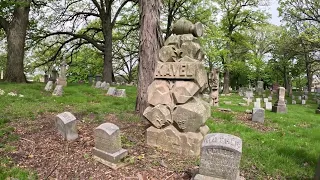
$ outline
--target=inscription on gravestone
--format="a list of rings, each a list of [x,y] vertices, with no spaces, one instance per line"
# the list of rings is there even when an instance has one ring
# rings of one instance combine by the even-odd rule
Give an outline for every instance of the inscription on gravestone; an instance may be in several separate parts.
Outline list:
[[[230,179],[237,179],[239,176],[239,167],[241,158],[242,150],[242,140],[238,137],[229,134],[217,133],[208,134],[205,138],[202,144],[200,168],[199,171],[201,175],[217,178]]]

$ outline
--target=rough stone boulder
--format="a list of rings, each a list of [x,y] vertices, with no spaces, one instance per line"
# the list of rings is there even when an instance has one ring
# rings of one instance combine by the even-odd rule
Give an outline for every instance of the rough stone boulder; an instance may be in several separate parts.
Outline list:
[[[168,81],[162,80],[156,80],[152,82],[152,83],[148,88],[147,93],[148,91],[148,103],[154,106],[156,106],[160,104],[162,104],[170,106],[172,105],[172,99],[170,93],[169,85]]]
[[[189,41],[190,42],[186,42],[181,45],[182,57],[188,56],[189,57],[194,59],[201,60],[202,56],[202,54],[200,44]]]
[[[178,103],[176,104],[181,104],[185,103],[195,95],[196,93],[200,88],[197,84],[191,81],[176,81],[174,85],[174,87],[172,91],[176,102]]]
[[[180,50],[178,49],[173,45],[167,45],[169,46],[165,46],[160,49],[159,54],[159,59],[163,62],[175,62],[178,57],[180,53]]]
[[[177,46],[175,47],[180,47],[181,43],[180,40],[181,42],[181,36],[179,35],[173,35],[171,36],[166,40],[164,44],[165,46],[172,45]]]
[[[198,98],[194,98],[193,100],[185,104],[179,105],[176,108],[172,114],[172,118],[174,122],[174,123],[178,128],[180,131],[185,132],[197,132],[201,126],[203,126],[207,119],[210,115],[210,105],[202,100]]]
[[[147,107],[143,114],[155,127],[160,128],[166,125],[171,124],[172,124],[173,121],[172,120],[171,113],[167,106],[165,105],[161,105],[161,104],[154,107]]]
[[[196,133],[192,132],[183,133],[178,131],[174,126],[170,125],[163,129],[158,129],[152,126],[147,129],[147,144],[151,146],[159,147],[164,150],[167,151],[185,155],[197,156],[200,155],[200,150],[202,141],[204,136],[203,136],[201,132]]]

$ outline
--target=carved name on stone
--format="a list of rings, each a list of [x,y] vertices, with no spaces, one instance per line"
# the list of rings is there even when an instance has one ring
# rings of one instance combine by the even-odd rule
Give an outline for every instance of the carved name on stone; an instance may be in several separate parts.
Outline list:
[[[201,175],[210,176],[210,177],[226,179],[237,179],[239,175],[239,167],[241,158],[242,150],[242,140],[238,137],[229,134],[217,133],[208,134],[205,138],[202,144],[200,168],[199,171]]]
[[[194,79],[196,76],[196,70],[198,66],[199,68],[199,63],[180,63],[169,62],[165,63],[158,63],[156,68],[154,78],[174,79]]]

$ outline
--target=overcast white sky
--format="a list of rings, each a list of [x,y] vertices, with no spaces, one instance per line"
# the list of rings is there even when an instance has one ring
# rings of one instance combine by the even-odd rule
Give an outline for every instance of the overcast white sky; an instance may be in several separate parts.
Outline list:
[[[278,12],[277,8],[279,7],[278,2],[278,0],[270,0],[270,6],[269,6],[266,8],[267,12],[271,14],[272,16],[272,20],[271,18],[270,23],[277,25],[280,25],[281,24],[280,20],[281,20],[278,16],[279,13]]]

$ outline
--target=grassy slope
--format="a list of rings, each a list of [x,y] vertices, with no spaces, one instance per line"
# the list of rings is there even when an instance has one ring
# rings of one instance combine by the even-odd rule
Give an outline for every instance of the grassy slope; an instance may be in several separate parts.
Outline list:
[[[212,115],[214,119],[221,119],[218,121],[208,121],[208,125],[212,132],[218,132],[234,134],[242,138],[243,142],[243,152],[241,168],[257,179],[265,179],[268,175],[276,178],[299,179],[305,179],[313,176],[315,166],[320,150],[320,117],[314,113],[316,106],[310,99],[305,106],[299,105],[288,105],[289,114],[276,114],[267,111],[265,125],[275,130],[264,132],[249,127],[235,118],[237,113],[242,113],[246,109],[252,108],[237,106],[238,102],[243,102],[242,98],[238,96],[220,97],[221,107],[230,108],[236,113],[230,114],[214,111]],[[6,149],[6,142],[17,139],[11,132],[14,128],[5,126],[6,122],[13,120],[33,120],[37,116],[45,112],[52,112],[57,113],[65,111],[70,111],[74,113],[88,114],[92,113],[96,114],[95,120],[102,121],[105,114],[112,113],[117,114],[122,120],[127,118],[124,112],[133,112],[135,104],[136,91],[135,87],[123,87],[126,89],[128,98],[117,98],[104,96],[103,90],[98,90],[86,85],[68,85],[63,97],[52,97],[50,93],[43,91],[44,84],[7,84],[1,83],[0,88],[6,92],[15,91],[26,96],[23,98],[4,96],[0,96],[0,148]],[[2,158],[0,169],[0,179],[11,176],[21,178],[29,176],[27,171],[16,168],[8,168],[11,164],[10,159]],[[234,105],[224,105],[222,101],[232,101]]]

